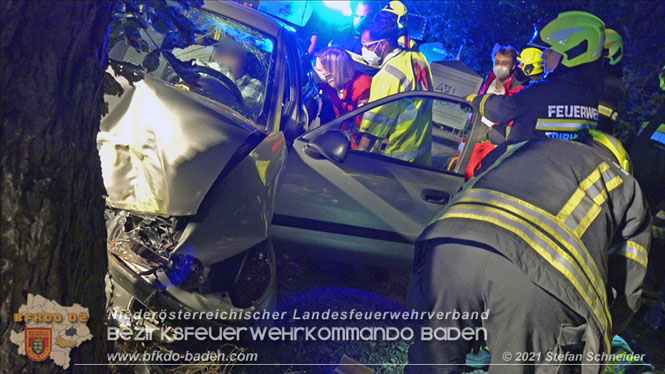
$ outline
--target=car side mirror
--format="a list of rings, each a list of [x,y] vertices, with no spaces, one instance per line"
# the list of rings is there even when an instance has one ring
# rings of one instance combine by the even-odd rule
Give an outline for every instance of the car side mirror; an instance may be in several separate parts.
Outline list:
[[[304,152],[309,156],[316,159],[322,159],[324,158],[337,163],[342,163],[345,159],[349,149],[350,142],[344,133],[337,130],[332,130],[324,133],[310,141],[304,148]]]

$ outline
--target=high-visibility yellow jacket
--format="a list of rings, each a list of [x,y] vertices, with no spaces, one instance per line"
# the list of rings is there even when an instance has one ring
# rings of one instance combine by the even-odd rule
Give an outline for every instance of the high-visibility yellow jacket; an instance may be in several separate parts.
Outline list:
[[[567,305],[586,320],[586,324],[546,333],[566,334],[566,344],[584,343],[583,373],[600,373],[602,361],[589,362],[590,353],[609,353],[612,336],[623,328],[639,308],[643,280],[646,274],[651,236],[651,218],[639,185],[631,175],[610,162],[595,149],[576,142],[557,140],[532,140],[514,144],[505,143],[490,154],[487,164],[474,179],[470,180],[416,241],[416,261],[422,257],[423,243],[432,240],[467,240],[487,245],[503,255],[520,268],[531,281]]]
[[[417,43],[412,39],[404,35],[403,35],[398,38],[398,43],[401,48],[406,49],[416,49],[417,45]],[[409,44],[408,46],[406,45],[407,41],[407,39]]]
[[[431,165],[432,119],[432,101],[427,99],[410,99],[397,101],[372,109],[364,114],[360,131],[379,139],[385,139],[385,148],[379,151],[390,157],[426,165]],[[433,83],[430,67],[425,57],[421,53],[413,51],[402,51],[395,56],[384,62],[380,70],[373,78],[370,93],[369,102],[402,92],[415,91],[432,91]],[[382,142],[378,141],[376,149],[380,146]]]

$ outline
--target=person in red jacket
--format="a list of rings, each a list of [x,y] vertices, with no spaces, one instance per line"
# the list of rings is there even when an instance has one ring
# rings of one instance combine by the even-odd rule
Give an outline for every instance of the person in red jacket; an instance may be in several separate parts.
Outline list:
[[[497,95],[503,95],[510,96],[520,91],[526,87],[514,76],[518,65],[517,52],[513,46],[502,46],[495,44],[492,53],[492,58],[494,66],[493,71],[489,72],[487,77],[479,92],[479,95],[490,93]],[[473,152],[465,173],[465,180],[471,179],[474,175],[476,170],[482,166],[482,161],[496,146],[491,138],[489,141],[480,142],[475,145]],[[489,126],[497,125],[483,118],[483,123]]]
[[[487,93],[493,93],[499,95],[512,95],[525,87],[516,79],[514,79],[514,72],[518,65],[517,52],[512,46],[502,46],[495,44],[492,53],[493,67],[493,71],[489,72],[480,90],[479,95]]]
[[[367,103],[370,96],[371,77],[355,70],[354,65],[349,55],[341,49],[332,47],[318,52],[314,70],[322,81],[321,88],[331,100],[336,116],[340,116],[356,109]],[[359,130],[363,116],[357,116],[354,120],[346,121],[341,128],[350,138],[352,148],[357,148],[361,137]]]

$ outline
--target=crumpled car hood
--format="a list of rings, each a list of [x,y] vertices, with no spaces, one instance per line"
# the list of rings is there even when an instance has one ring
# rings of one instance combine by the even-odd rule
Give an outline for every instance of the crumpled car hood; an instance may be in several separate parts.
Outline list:
[[[236,150],[255,129],[233,111],[207,99],[147,76],[132,87],[124,78],[118,78],[124,89],[122,97],[108,96],[104,97],[109,104],[109,113],[102,119],[97,141],[97,147],[101,160],[103,179],[107,194],[107,204],[112,207],[141,213],[165,215],[192,215],[196,213],[206,193]]]

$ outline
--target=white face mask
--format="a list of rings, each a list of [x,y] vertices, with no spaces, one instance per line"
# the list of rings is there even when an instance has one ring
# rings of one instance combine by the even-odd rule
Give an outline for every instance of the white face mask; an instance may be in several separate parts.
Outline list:
[[[316,70],[315,71],[316,73],[322,84],[323,83],[328,83],[329,85],[334,87],[333,82],[334,84],[334,79],[331,77],[329,75],[327,79],[326,76],[320,72]]]
[[[510,69],[507,67],[503,66],[499,66],[495,65],[493,70],[495,75],[497,76],[497,78],[502,80],[507,77],[510,73]]]
[[[318,77],[321,82],[327,82],[327,80],[325,76],[319,71],[318,70],[314,70]]]
[[[363,59],[371,65],[376,66],[380,66],[381,64],[381,57],[376,54],[376,52],[372,51],[365,47],[362,47],[362,55]]]
[[[327,83],[333,87],[332,83],[334,80],[330,74],[324,74],[321,70],[318,59],[317,62],[314,67],[314,69],[313,69],[321,83]]]

